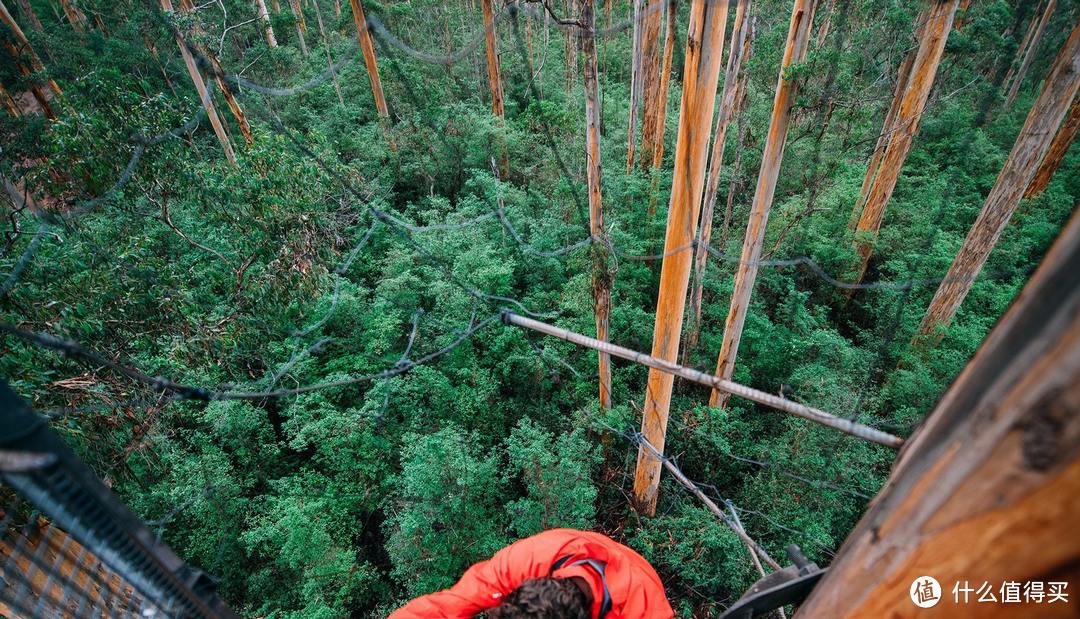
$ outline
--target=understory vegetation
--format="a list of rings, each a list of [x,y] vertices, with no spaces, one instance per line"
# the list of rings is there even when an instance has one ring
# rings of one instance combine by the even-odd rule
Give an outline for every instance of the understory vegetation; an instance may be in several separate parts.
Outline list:
[[[580,67],[567,65],[567,35],[534,2],[495,10],[506,118],[491,115],[479,2],[364,2],[365,11],[397,37],[373,36],[390,117],[378,116],[348,2],[304,0],[307,56],[287,1],[270,15],[279,46],[267,45],[252,2],[225,0],[198,5],[194,15],[164,13],[156,1],[79,0],[89,26],[78,33],[43,0],[30,0],[44,30],[23,29],[62,93],[54,121],[34,113],[0,117],[0,174],[32,194],[46,215],[5,201],[0,276],[16,275],[0,302],[0,322],[73,340],[119,364],[215,392],[286,391],[285,395],[242,399],[185,398],[9,336],[0,339],[0,375],[39,410],[100,476],[184,558],[219,578],[222,597],[245,617],[382,617],[410,597],[451,585],[467,567],[514,540],[555,526],[599,530],[639,550],[658,569],[678,616],[716,617],[758,577],[745,548],[725,524],[665,474],[656,517],[638,517],[629,505],[648,368],[615,359],[611,410],[598,407],[596,352],[499,322],[507,310],[592,336],[595,332],[586,176],[584,89]],[[1019,291],[1073,210],[1080,192],[1080,154],[1071,150],[1044,192],[1023,201],[940,344],[911,347],[919,322],[992,186],[1077,15],[1076,1],[1060,0],[1014,104],[1005,107],[1002,81],[1035,7],[1008,0],[977,0],[959,14],[911,150],[892,197],[861,290],[843,289],[857,263],[849,224],[904,54],[911,48],[920,2],[839,0],[826,36],[787,77],[800,82],[758,274],[733,380],[906,437],[933,406]],[[735,397],[726,409],[709,408],[707,387],[676,380],[665,452],[776,558],[790,542],[827,565],[887,476],[896,452]],[[662,165],[626,168],[631,61],[630,2],[597,3],[598,40],[603,207],[613,275],[610,342],[647,353],[651,349],[677,130],[690,1],[679,3]],[[685,364],[712,373],[719,351],[790,19],[790,0],[754,0],[746,103],[729,130],[703,302],[702,335]],[[207,79],[237,154],[231,166],[201,109],[172,31],[178,26],[217,55],[225,72],[266,87],[310,86],[285,95],[241,84],[236,93],[254,134],[248,145],[212,78]],[[5,55],[0,83],[28,107],[31,80]],[[138,148],[131,180],[84,213],[84,205],[120,180]],[[437,56],[467,49],[452,65],[427,62],[403,47]],[[814,33],[829,12],[819,1]]]

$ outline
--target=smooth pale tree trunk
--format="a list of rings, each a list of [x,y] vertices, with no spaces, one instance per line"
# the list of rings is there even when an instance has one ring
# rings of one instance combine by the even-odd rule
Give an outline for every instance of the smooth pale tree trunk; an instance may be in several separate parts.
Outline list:
[[[628,117],[628,137],[626,171],[628,175],[632,170],[636,155],[636,144],[637,120],[642,91],[642,55],[641,51],[642,23],[646,0],[633,0],[633,19],[631,73],[631,84]]]
[[[596,338],[602,341],[608,341],[609,322],[611,302],[612,273],[608,267],[607,245],[602,241],[605,234],[601,186],[600,113],[598,102],[597,59],[595,43],[595,0],[581,0],[581,20],[584,26],[579,35],[584,74],[586,130],[586,165],[590,222],[590,234],[595,238],[592,247],[594,259],[593,270],[593,287],[596,330]],[[611,409],[611,362],[608,353],[598,352],[599,404],[602,409]]]
[[[327,60],[328,66],[335,89],[335,91],[341,105],[345,104],[338,78],[334,65],[327,33],[321,15],[321,10],[316,0],[314,7],[317,23]]]
[[[727,131],[739,100],[739,77],[747,35],[747,11],[751,0],[736,0],[737,3],[729,48],[729,53],[724,82],[714,130],[707,178],[701,211],[698,239],[694,254],[694,273],[690,296],[690,323],[684,353],[684,365],[686,357],[699,341],[704,274],[708,258],[708,248],[711,242],[714,212],[718,194]]]
[[[881,225],[886,207],[895,188],[900,172],[909,152],[936,75],[952,25],[959,0],[934,0],[920,29],[920,44],[910,70],[910,76],[895,116],[877,174],[871,186],[856,226],[854,244],[858,258],[854,283],[861,282],[873,250],[875,240]]]
[[[984,205],[932,300],[916,337],[916,345],[933,344],[942,335],[940,328],[948,326],[1010,219],[1023,194],[1030,184],[1040,163],[1050,149],[1052,141],[1080,87],[1080,22],[1073,29],[1058,56],[1044,84]]]
[[[270,48],[276,48],[278,45],[275,34],[272,27],[266,5],[264,0],[256,0],[258,16],[263,25],[264,35]]]
[[[236,160],[233,148],[210,95],[207,89],[201,73],[190,51],[181,36],[177,34],[176,39],[187,69],[216,136],[221,144],[227,158],[232,165],[236,167]],[[171,0],[160,0],[162,9],[167,12],[175,12]]]
[[[26,19],[30,29],[39,32],[43,32],[43,26],[32,7],[29,0],[17,0],[17,4],[23,17]]]
[[[803,62],[808,49],[815,8],[815,0],[794,0],[788,34],[774,98],[772,114],[762,156],[762,160],[736,277],[715,374],[725,379],[731,379],[756,276],[766,228],[782,160],[792,105],[797,93],[797,83],[789,75],[791,65]],[[725,408],[730,395],[713,389],[710,396],[710,406]]]
[[[1080,97],[1074,99],[1067,116],[1055,136],[1047,153],[1043,159],[1024,195],[1024,198],[1029,198],[1042,192],[1046,188],[1063,159],[1070,146],[1080,129]]]
[[[708,128],[712,118],[724,44],[724,31],[728,10],[728,0],[694,0],[691,9],[687,40],[681,106],[674,169],[654,330],[652,356],[674,362],[677,358],[692,257],[691,244],[697,223],[698,209],[703,191],[709,136]],[[642,433],[655,449],[663,454],[673,381],[673,375],[650,369],[642,422]],[[644,515],[655,514],[662,462],[642,447],[638,452],[633,494],[636,511]]]
[[[10,29],[18,46],[8,40],[5,45],[15,62],[20,73],[25,76],[30,77],[34,73],[44,73],[45,69],[36,53],[20,27],[2,1],[0,0],[0,21]],[[41,108],[44,115],[50,119],[55,119],[56,115],[47,97],[35,80],[29,80],[31,93]],[[62,92],[54,80],[49,78],[46,83],[57,97],[62,96]],[[30,62],[29,68],[22,61],[24,57]]]
[[[250,146],[253,142],[253,135],[247,119],[234,94],[224,80],[224,69],[216,56],[207,46],[198,46],[199,52],[205,56],[210,63],[214,74],[214,78],[234,117],[245,141]],[[195,9],[191,0],[180,0],[181,13],[190,13]],[[196,19],[195,26],[196,36],[204,34]]]
[[[664,0],[648,0],[643,19],[641,46],[642,108],[641,150],[640,167],[646,170],[651,165],[658,138],[658,109],[661,97],[660,36]]]
[[[1056,0],[1048,0],[1044,10],[1038,20],[1037,26],[1014,77],[1002,108],[1007,110],[1015,100],[1040,43],[1045,27],[1051,16],[1056,5]]]
[[[355,25],[373,94],[375,105],[379,116],[385,119],[389,117],[388,110],[380,80],[374,47],[360,0],[350,0]]]
[[[481,0],[485,33],[485,49],[488,84],[492,102],[492,110],[494,115],[500,118],[504,117],[504,97],[498,59],[497,34],[495,28],[493,4],[493,0]]]
[[[735,157],[726,200],[724,219],[719,246],[722,251],[726,251],[731,226],[734,215],[733,205],[736,194],[742,191],[743,183],[740,177],[742,165],[742,156],[746,142],[748,138],[749,125],[744,113],[748,105],[748,71],[743,71],[737,86],[738,98],[738,107],[735,112],[738,118],[738,130],[735,147]],[[753,55],[753,46],[756,33],[756,16],[748,17],[748,36],[744,43],[743,58],[743,63],[747,63]]]
[[[660,168],[664,153],[664,138],[669,94],[670,78],[673,60],[673,54],[678,12],[678,0],[669,0],[667,7],[665,40],[663,62],[661,70],[660,93],[660,99],[658,103],[656,120],[657,134],[656,146],[653,150],[651,165],[653,169]]]
[[[306,41],[306,37],[307,27],[298,0],[288,0],[289,7],[294,19],[295,26],[297,31],[299,45],[301,50],[302,56],[307,57],[309,53]]]

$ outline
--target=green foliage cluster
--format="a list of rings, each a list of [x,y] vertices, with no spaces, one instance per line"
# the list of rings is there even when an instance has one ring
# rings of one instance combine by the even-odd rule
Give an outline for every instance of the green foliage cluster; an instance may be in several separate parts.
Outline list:
[[[665,477],[658,517],[638,520],[627,507],[636,449],[611,429],[637,426],[647,372],[637,364],[615,363],[612,411],[597,411],[596,353],[494,323],[454,347],[465,328],[515,301],[562,327],[592,334],[591,257],[586,249],[547,255],[587,236],[583,92],[580,73],[564,71],[566,35],[533,12],[498,23],[506,119],[490,115],[482,46],[451,67],[424,63],[381,41],[376,47],[391,118],[379,121],[359,54],[337,71],[341,102],[331,80],[289,97],[268,97],[241,87],[239,99],[255,131],[248,146],[218,95],[239,160],[231,167],[204,119],[193,133],[148,147],[131,181],[109,201],[44,238],[30,266],[0,304],[0,321],[68,337],[153,374],[216,389],[294,388],[368,375],[449,347],[447,353],[401,374],[278,398],[205,402],[175,401],[115,374],[9,339],[0,340],[0,374],[40,409],[57,413],[51,424],[186,559],[220,577],[223,596],[247,617],[382,617],[406,598],[449,585],[467,566],[521,536],[557,526],[601,530],[635,547],[657,566],[680,616],[715,616],[756,577],[743,545],[715,517]],[[1022,286],[1080,197],[1075,148],[1045,192],[1022,204],[940,345],[922,352],[908,346],[929,299],[983,203],[1076,12],[1076,1],[1061,1],[1015,105],[1004,110],[1001,84],[1034,3],[979,0],[950,38],[927,111],[887,212],[866,280],[917,283],[914,287],[861,289],[850,298],[804,266],[761,268],[739,354],[735,380],[905,435],[924,417]],[[109,188],[128,164],[134,135],[156,135],[193,118],[200,106],[158,3],[77,0],[95,27],[77,34],[42,0],[29,0],[46,27],[27,35],[65,94],[55,123],[32,114],[0,120],[0,173],[32,188],[44,208],[59,215]],[[838,280],[850,276],[855,260],[847,227],[903,54],[910,48],[918,4],[896,0],[837,0],[830,33],[792,73],[802,82],[766,238],[766,258],[811,257]],[[666,450],[711,495],[731,500],[748,531],[777,558],[792,541],[826,564],[886,477],[894,453],[746,402],[710,410],[704,388],[677,382]],[[663,167],[625,174],[630,61],[629,30],[600,40],[603,194],[607,231],[616,248],[611,340],[641,351],[651,347],[659,265],[634,258],[662,248],[684,52],[676,45]],[[305,1],[308,58],[286,3],[271,18],[281,47],[269,49],[248,1],[202,3],[198,19],[226,70],[263,84],[298,85],[326,70],[314,9],[326,22],[331,57],[341,59],[356,45],[349,3]],[[791,8],[787,0],[755,0],[756,33],[746,106],[729,133],[719,206],[732,186],[731,221],[717,212],[714,244],[729,257],[739,255]],[[476,2],[364,2],[405,42],[432,54],[461,49],[482,31]],[[704,332],[687,362],[706,371],[715,365],[732,286],[733,262],[713,258],[705,277]],[[31,211],[6,210],[0,273],[11,273],[37,226]],[[25,100],[29,82],[5,56],[0,83]],[[372,216],[373,208],[422,229],[407,233]],[[628,16],[629,2],[610,2],[614,25]],[[491,215],[500,207],[524,245]],[[677,23],[684,33],[691,3],[682,2]],[[495,174],[504,151],[510,170]]]

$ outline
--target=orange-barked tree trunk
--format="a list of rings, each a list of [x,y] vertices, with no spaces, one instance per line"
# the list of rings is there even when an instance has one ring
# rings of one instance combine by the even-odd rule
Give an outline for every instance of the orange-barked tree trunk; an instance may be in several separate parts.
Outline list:
[[[643,16],[641,45],[642,113],[641,146],[640,166],[646,170],[651,164],[657,144],[659,129],[657,125],[659,104],[661,99],[660,42],[661,21],[663,13],[662,9],[664,0],[648,0]]]
[[[487,68],[488,83],[492,101],[492,110],[494,115],[501,118],[504,116],[504,98],[501,80],[498,58],[497,35],[495,30],[494,15],[492,0],[481,0],[485,33],[485,48]]]
[[[708,249],[711,242],[713,216],[717,199],[727,131],[739,100],[739,75],[746,47],[748,24],[747,16],[750,0],[736,0],[737,4],[729,48],[729,54],[720,104],[713,133],[712,150],[710,156],[709,169],[702,203],[699,230],[694,255],[694,272],[690,295],[690,322],[684,353],[684,365],[688,354],[696,347],[700,337],[703,287],[704,275],[708,259]]]
[[[708,130],[714,110],[715,96],[721,65],[728,0],[694,0],[690,14],[683,79],[683,89],[673,177],[655,322],[652,356],[674,362],[677,358],[692,257],[691,249],[704,182],[709,136]],[[642,422],[642,434],[656,449],[663,453],[673,382],[673,375],[650,369]],[[655,513],[662,462],[642,446],[638,452],[634,484],[634,507],[640,514],[651,515]]]
[[[797,91],[797,84],[790,74],[790,67],[804,60],[808,48],[816,0],[794,0],[791,19],[774,99],[772,114],[762,156],[762,161],[738,267],[721,347],[717,362],[716,375],[728,380],[732,377],[746,315],[757,273],[766,228],[782,160],[791,110]],[[710,396],[710,406],[725,407],[730,395],[713,389]]]
[[[294,19],[295,26],[297,31],[299,45],[301,50],[302,56],[307,57],[309,53],[306,42],[306,38],[307,26],[298,0],[288,0],[289,7]]]
[[[1080,129],[1080,97],[1076,97],[1073,101],[1067,116],[1057,133],[1047,153],[1035,174],[1023,197],[1029,198],[1040,193],[1046,188],[1063,159],[1070,146]]]
[[[234,94],[224,79],[224,70],[218,58],[208,46],[198,45],[199,52],[204,55],[211,65],[214,74],[214,78],[234,117],[245,141],[250,146],[253,142],[253,135],[247,119]],[[194,8],[191,0],[180,0],[181,13],[191,13]],[[202,34],[202,29],[196,17],[195,26],[195,32],[197,36]]]
[[[373,94],[374,102],[379,116],[384,119],[389,117],[388,109],[381,84],[374,47],[360,0],[350,0],[355,25]]]
[[[1023,194],[1030,184],[1038,166],[1050,149],[1053,138],[1080,86],[1080,22],[1073,29],[1058,56],[1044,84],[984,205],[932,300],[916,337],[917,344],[933,344],[936,337],[941,337],[939,327],[948,326],[1011,217]]]
[[[628,133],[626,169],[627,175],[631,172],[636,155],[636,144],[637,120],[642,91],[642,64],[641,41],[646,0],[633,0],[633,20],[632,43],[631,72],[631,83],[628,116]]]
[[[662,163],[664,152],[664,139],[671,73],[678,12],[678,0],[668,0],[667,8],[664,53],[661,70],[660,97],[657,108],[656,127],[657,134],[655,147],[653,151],[651,164],[653,169],[658,169]]]
[[[0,21],[10,29],[18,45],[8,42],[5,46],[8,50],[22,75],[30,77],[32,73],[44,73],[45,69],[36,53],[20,27],[2,1],[0,0]],[[31,79],[29,82],[31,93],[41,108],[44,115],[50,119],[55,119],[56,115],[47,97],[35,80]],[[62,96],[62,92],[54,80],[50,78],[46,83],[57,97]],[[24,53],[31,66],[27,67],[22,61]]]
[[[278,45],[270,20],[268,11],[264,0],[256,0],[258,16],[262,23],[265,37],[270,48],[276,48]]]
[[[593,286],[596,338],[602,341],[608,341],[612,280],[613,274],[608,266],[608,245],[604,242],[605,232],[602,205],[600,139],[600,111],[598,103],[597,57],[595,43],[595,0],[581,0],[581,20],[583,27],[579,34],[581,57],[584,73],[586,130],[586,165],[590,222],[590,234],[595,238],[591,246],[594,258],[593,269]],[[611,409],[611,358],[606,352],[598,352],[599,402],[601,409]]]
[[[1056,5],[1056,0],[1048,0],[1044,9],[1037,21],[1037,26],[1014,76],[1004,103],[1003,109],[1007,110],[1015,100],[1040,43],[1045,27],[1051,16]]]
[[[221,144],[227,158],[230,163],[235,166],[236,160],[234,150],[219,116],[196,62],[181,35],[177,32],[176,40],[181,52],[185,65],[216,136]],[[167,12],[175,12],[171,0],[160,0],[161,8]]]
[[[856,226],[854,243],[858,257],[853,283],[861,282],[873,251],[874,241],[880,228],[886,207],[896,185],[900,172],[909,152],[934,81],[954,19],[959,0],[933,0],[919,31],[920,44],[910,70],[910,74],[887,139],[879,170],[871,186]]]
[[[849,223],[849,227],[853,233],[860,218],[870,190],[880,170],[881,158],[892,137],[896,118],[900,105],[906,92],[911,73],[912,67],[918,52],[918,47],[909,51],[899,65],[897,73],[897,79],[886,115],[869,162],[860,191],[860,195],[853,210]],[[921,41],[923,28],[928,12],[922,11],[917,18],[915,32],[915,38]]]

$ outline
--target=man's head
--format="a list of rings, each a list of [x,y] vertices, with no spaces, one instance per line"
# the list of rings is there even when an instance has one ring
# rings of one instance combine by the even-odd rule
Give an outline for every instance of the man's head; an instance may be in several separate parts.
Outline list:
[[[487,611],[487,618],[492,619],[591,619],[590,602],[583,591],[569,579],[539,578],[524,581],[520,586],[509,594],[500,605]]]

